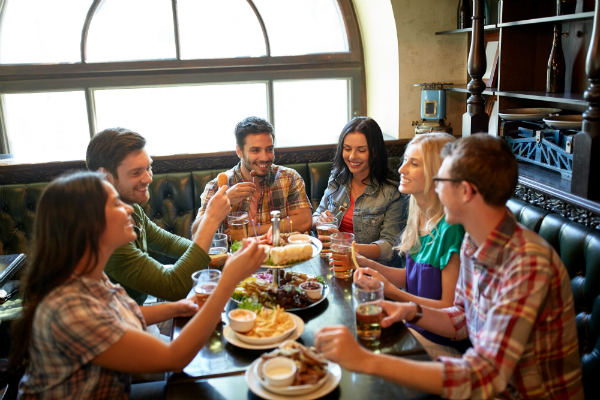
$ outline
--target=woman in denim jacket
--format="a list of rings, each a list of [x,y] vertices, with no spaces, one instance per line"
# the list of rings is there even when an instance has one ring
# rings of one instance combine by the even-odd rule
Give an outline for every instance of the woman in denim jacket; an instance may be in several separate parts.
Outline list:
[[[327,221],[328,217],[338,214],[339,232],[354,232],[357,252],[366,257],[387,264],[393,259],[392,248],[404,225],[401,220],[403,201],[398,190],[398,184],[388,167],[388,158],[381,129],[373,119],[366,117],[356,117],[345,126],[340,136],[333,163],[333,170],[330,176],[327,188],[318,208],[313,214],[313,228],[319,223]],[[330,228],[330,234],[338,230]]]

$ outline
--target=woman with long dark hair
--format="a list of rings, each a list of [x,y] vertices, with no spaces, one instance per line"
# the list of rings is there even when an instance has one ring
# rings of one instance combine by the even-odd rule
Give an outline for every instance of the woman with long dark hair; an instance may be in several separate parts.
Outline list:
[[[355,117],[343,129],[340,135],[327,188],[318,208],[313,214],[313,227],[325,222],[334,215],[339,215],[339,231],[355,233],[356,251],[365,257],[387,264],[393,257],[392,248],[402,228],[401,222],[402,200],[397,189],[398,183],[389,169],[387,152],[380,127],[373,119],[366,117]],[[330,233],[338,231],[331,228]]]
[[[24,279],[23,294],[23,315],[14,328],[14,350],[10,360],[12,368],[27,367],[20,384],[19,397],[24,399],[65,398],[103,399],[129,397],[131,373],[180,371],[190,362],[211,335],[225,305],[238,282],[257,270],[265,255],[256,244],[244,243],[245,249],[229,259],[224,268],[219,284],[201,309],[191,299],[149,307],[139,307],[120,286],[111,284],[103,270],[106,262],[116,248],[136,238],[131,219],[132,208],[121,201],[115,189],[96,172],[80,172],[56,179],[45,190],[38,204],[34,230],[32,257]],[[178,316],[190,316],[196,314],[172,343],[166,343],[145,332],[145,326]],[[224,187],[211,201],[224,202],[219,206],[229,206]]]

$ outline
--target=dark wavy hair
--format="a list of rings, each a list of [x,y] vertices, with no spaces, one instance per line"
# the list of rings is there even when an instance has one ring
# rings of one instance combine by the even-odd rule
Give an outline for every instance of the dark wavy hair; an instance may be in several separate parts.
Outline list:
[[[244,148],[246,135],[253,134],[269,133],[275,142],[275,136],[274,129],[271,123],[259,117],[252,116],[246,118],[238,123],[235,128],[234,132],[236,139],[236,144],[243,150]]]
[[[37,306],[51,291],[67,281],[80,261],[87,255],[85,272],[90,271],[98,263],[99,249],[99,239],[106,226],[105,211],[108,194],[103,184],[104,174],[96,172],[81,171],[61,176],[49,184],[43,193],[38,203],[34,224],[32,254],[21,283],[21,293],[23,301],[23,315],[13,326],[13,347],[10,359],[10,368],[22,369],[28,361],[28,350],[32,334],[32,326]]]
[[[88,145],[86,156],[86,166],[91,171],[96,171],[101,167],[105,168],[108,172],[116,178],[118,178],[117,169],[124,159],[131,153],[137,150],[145,149],[146,139],[137,133],[125,128],[110,128],[102,131],[93,136]]]
[[[374,119],[368,117],[360,116],[354,118],[345,125],[340,135],[333,161],[333,176],[345,182],[351,177],[351,173],[343,159],[343,146],[345,138],[349,133],[358,132],[362,133],[366,137],[369,153],[369,175],[367,179],[374,178],[379,186],[384,184],[388,184],[387,180],[394,178],[388,166],[388,155],[383,138],[382,130]]]

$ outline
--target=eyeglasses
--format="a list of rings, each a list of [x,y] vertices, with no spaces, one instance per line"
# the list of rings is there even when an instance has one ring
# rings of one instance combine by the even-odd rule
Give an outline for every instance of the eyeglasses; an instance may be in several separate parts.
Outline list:
[[[475,189],[475,185],[471,182],[464,179],[443,178],[440,178],[436,176],[435,176],[431,179],[433,180],[435,189],[438,189],[439,185],[439,182],[443,182],[445,181],[458,183],[463,182],[468,182],[471,186],[474,194],[478,192]]]

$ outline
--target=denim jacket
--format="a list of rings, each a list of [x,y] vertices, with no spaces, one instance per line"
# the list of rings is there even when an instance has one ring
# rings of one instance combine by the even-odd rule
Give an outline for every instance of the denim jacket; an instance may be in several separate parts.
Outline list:
[[[380,249],[380,257],[377,261],[387,263],[393,258],[393,248],[402,228],[401,217],[404,201],[397,188],[398,183],[390,180],[380,188],[375,180],[371,179],[364,191],[355,201],[353,220],[353,228],[356,242],[362,244],[376,243]],[[328,209],[334,216],[338,213],[340,205],[349,208],[350,202],[350,179],[342,183],[339,178],[334,179],[331,175],[323,197],[318,208],[312,215],[317,216]],[[339,217],[340,222],[346,212],[345,210]]]

